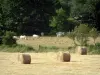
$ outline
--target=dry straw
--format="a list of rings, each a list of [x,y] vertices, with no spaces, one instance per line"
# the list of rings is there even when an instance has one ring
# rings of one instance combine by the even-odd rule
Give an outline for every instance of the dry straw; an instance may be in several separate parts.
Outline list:
[[[19,59],[22,64],[30,64],[31,62],[31,56],[28,54],[21,54],[18,59]]]
[[[57,58],[59,60],[63,62],[70,62],[71,56],[69,52],[59,52]]]
[[[78,46],[78,49],[77,50],[78,54],[83,55],[87,55],[87,48],[85,47]]]

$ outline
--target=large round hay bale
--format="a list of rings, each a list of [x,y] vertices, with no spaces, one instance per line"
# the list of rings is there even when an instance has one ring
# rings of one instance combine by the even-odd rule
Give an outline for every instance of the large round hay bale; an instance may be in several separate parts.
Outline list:
[[[20,60],[22,64],[30,64],[31,62],[31,56],[28,54],[24,54],[20,55]]]
[[[59,60],[65,62],[70,62],[71,56],[69,52],[64,52],[60,53],[60,54],[57,58],[61,59]]]
[[[78,53],[81,55],[87,55],[87,48],[85,47],[78,46]]]

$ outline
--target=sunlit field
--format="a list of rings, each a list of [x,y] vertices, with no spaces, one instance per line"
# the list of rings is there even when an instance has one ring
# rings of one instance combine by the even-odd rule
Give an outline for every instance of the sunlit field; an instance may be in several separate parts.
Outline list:
[[[18,62],[17,57],[18,57],[18,53],[0,53],[0,75],[93,75],[97,74],[95,75],[100,75],[100,55],[83,55],[83,56],[81,55],[71,54],[71,62],[60,62],[58,59],[57,61],[56,54],[57,53],[48,52],[50,53],[27,53],[31,55],[32,60],[31,64],[20,64],[22,63]]]
[[[38,49],[39,45],[46,46],[55,46],[61,48],[65,48],[65,49],[74,45],[73,41],[69,38],[67,36],[63,37],[55,37],[57,36],[53,37],[46,37],[34,38],[33,40],[32,36],[28,36],[27,39],[28,40],[20,39],[16,42],[18,42],[18,44],[23,44],[31,46],[36,49]],[[89,38],[88,44],[94,44],[93,41],[93,39],[91,38]],[[96,42],[100,42],[100,38],[99,36],[96,40]]]
[[[100,55],[80,55],[76,53],[71,53],[71,61],[69,62],[62,62],[59,60],[57,60],[57,52],[35,53],[26,53],[31,55],[31,64],[21,64],[19,60],[18,62],[18,54],[23,54],[21,53],[14,53],[0,52],[0,75],[100,75]],[[65,49],[68,48],[68,47],[73,45],[73,41],[67,37],[42,37],[35,39],[31,38],[33,37],[28,37],[28,39],[27,40],[21,39],[16,42],[19,44],[23,44],[31,46],[35,48],[35,49],[39,49],[38,48],[39,45],[48,46],[56,46],[62,48],[62,49],[65,48]],[[93,44],[93,42],[91,38],[90,39],[89,44]],[[100,42],[100,38],[97,38],[96,42]]]
[[[17,44],[22,44],[29,45],[35,48],[36,49],[38,49],[39,45],[48,46],[55,46],[61,48],[66,48],[73,45],[73,41],[67,37],[46,37],[34,38],[34,40],[31,36],[26,38],[28,39],[27,40],[21,39],[20,38],[17,42],[19,43]]]

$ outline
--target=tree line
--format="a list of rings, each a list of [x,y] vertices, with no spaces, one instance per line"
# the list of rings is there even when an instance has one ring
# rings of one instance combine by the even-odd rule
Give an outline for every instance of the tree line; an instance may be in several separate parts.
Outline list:
[[[99,31],[100,29],[99,25],[100,23],[100,4],[100,0],[0,0],[0,35],[2,35],[7,31],[12,31],[18,34],[25,34],[30,35],[34,33],[39,34],[42,32],[46,33],[46,34],[50,33],[52,34],[58,31],[64,31],[66,32],[71,31],[73,30],[75,26],[79,25],[80,23],[87,24],[92,27],[96,27]]]

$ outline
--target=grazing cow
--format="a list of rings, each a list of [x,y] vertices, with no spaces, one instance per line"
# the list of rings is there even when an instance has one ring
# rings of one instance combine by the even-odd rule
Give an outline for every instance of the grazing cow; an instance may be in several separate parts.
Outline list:
[[[25,39],[26,40],[27,39],[25,35],[21,35],[20,38],[21,39]]]
[[[12,36],[14,37],[12,38],[17,40],[19,38],[16,36]]]
[[[41,32],[41,36],[44,36],[44,34],[45,33]]]
[[[39,38],[39,35],[33,34],[33,38]]]
[[[63,32],[58,32],[56,33],[57,37],[65,36],[64,35],[66,34]]]

